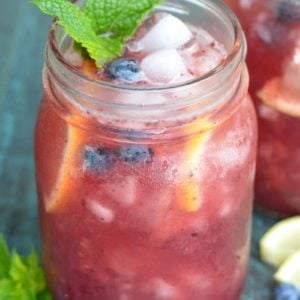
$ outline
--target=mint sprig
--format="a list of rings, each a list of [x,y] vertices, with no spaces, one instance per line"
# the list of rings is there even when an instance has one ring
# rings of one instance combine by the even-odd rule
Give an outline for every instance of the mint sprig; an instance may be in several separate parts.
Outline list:
[[[127,39],[132,36],[145,17],[163,0],[86,0],[85,4],[82,10],[77,6],[67,0],[32,0],[44,13],[58,18],[58,23],[62,25],[66,33],[72,37],[76,42],[82,45],[87,51],[91,58],[95,60],[98,67],[102,68],[104,64],[121,55]]]
[[[86,15],[91,19],[94,30],[99,34],[110,32],[113,33],[114,37],[119,37],[123,39],[132,35],[145,17],[153,10],[155,6],[162,2],[161,0],[126,0],[128,1],[120,0],[87,0],[83,10]]]
[[[22,257],[14,250],[10,252],[3,237],[0,234],[0,299],[11,300],[51,300],[52,298],[47,288],[44,273],[40,266],[38,257],[34,250],[28,257]]]

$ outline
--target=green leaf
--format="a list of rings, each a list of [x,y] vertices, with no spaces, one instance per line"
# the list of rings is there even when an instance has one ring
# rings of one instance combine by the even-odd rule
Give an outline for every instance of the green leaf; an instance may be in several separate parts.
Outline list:
[[[0,299],[11,299],[12,295],[16,289],[16,285],[15,282],[10,279],[4,279],[0,281]]]
[[[86,4],[84,8],[84,13],[91,18],[94,30],[99,34],[107,33],[108,32],[113,34],[113,37],[119,37],[123,39],[132,35],[143,20],[156,6],[162,2],[162,0],[108,0],[104,1],[94,0],[87,0]]]
[[[98,67],[101,68],[104,64],[121,55],[124,48],[126,39],[134,33],[147,14],[151,12],[157,4],[161,3],[164,0],[88,0],[82,10],[77,6],[67,0],[32,0],[43,12],[58,19],[58,23],[62,25],[66,33],[86,49],[90,57],[95,60]]]
[[[52,300],[52,297],[49,291],[46,290],[42,292],[37,295],[37,300]]]
[[[32,0],[44,13],[54,16],[58,18],[58,23],[62,25],[66,33],[71,36],[74,40],[85,48],[86,48],[91,58],[94,59],[99,67],[103,66],[104,63],[111,60],[115,57],[120,55],[122,50],[122,43],[120,39],[112,39],[109,37],[100,38],[93,29],[91,20],[75,5],[66,0]]]
[[[41,267],[40,266],[38,257],[35,251],[33,249],[31,253],[26,259],[24,259],[27,269],[28,283],[29,289],[31,289],[35,294],[43,291],[46,287],[46,283],[44,273]]]
[[[11,264],[9,272],[10,278],[11,278],[16,282],[26,282],[28,279],[27,274],[27,270],[26,266],[23,261],[21,257],[19,256],[15,250],[13,250],[11,256]]]
[[[6,277],[8,273],[10,264],[10,257],[7,245],[2,235],[0,235],[0,280]]]
[[[22,257],[14,250],[10,253],[4,238],[0,235],[0,268],[1,272],[0,283],[0,300],[51,300],[52,298],[47,288],[46,282],[43,270],[40,265],[38,256],[34,250],[26,257]]]
[[[27,290],[11,279],[5,279],[0,281],[0,299],[7,300],[36,300],[36,298]]]

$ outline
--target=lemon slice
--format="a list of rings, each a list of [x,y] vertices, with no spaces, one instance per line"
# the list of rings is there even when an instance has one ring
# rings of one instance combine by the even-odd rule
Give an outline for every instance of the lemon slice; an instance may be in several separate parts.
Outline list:
[[[201,133],[194,138],[186,145],[185,151],[187,159],[184,163],[183,169],[183,173],[184,178],[181,183],[177,185],[177,191],[179,202],[179,207],[183,210],[189,212],[195,212],[200,208],[201,204],[200,189],[200,185],[197,174],[198,170],[196,170],[194,175],[193,171],[200,163],[201,153],[203,150],[205,142],[208,137],[208,133]]]
[[[181,210],[188,212],[195,212],[200,208],[202,203],[201,199],[200,192],[199,172],[198,167],[200,164],[201,157],[203,152],[205,148],[205,144],[208,139],[210,134],[210,130],[213,126],[207,119],[203,118],[204,119],[200,119],[189,126],[186,130],[192,132],[198,129],[205,128],[205,131],[197,134],[186,143],[184,151],[186,159],[183,163],[181,168],[180,181],[176,186],[176,192],[178,201],[178,205]]]
[[[284,220],[278,223],[271,228],[262,238],[260,242],[260,253],[262,261],[268,263],[277,267],[281,265],[289,256],[296,252],[300,250],[300,216],[296,216]]]
[[[65,148],[61,165],[54,188],[53,188],[51,193],[45,199],[46,212],[51,212],[56,211],[66,205],[67,199],[74,193],[77,186],[78,186],[78,182],[76,182],[76,176],[71,171],[77,163],[78,157],[80,157],[81,150],[84,144],[85,140],[84,136],[81,130],[71,126],[68,126],[67,144]]]
[[[259,91],[257,95],[262,102],[282,113],[295,117],[300,117],[300,95],[286,86],[280,77],[275,77],[266,83],[264,87]]]
[[[89,59],[85,59],[83,63],[82,70],[83,74],[88,78],[92,80],[96,80],[97,78],[97,69],[94,61]]]
[[[274,275],[274,279],[279,282],[291,284],[293,285],[300,290],[300,249],[299,251],[295,253],[286,260]]]

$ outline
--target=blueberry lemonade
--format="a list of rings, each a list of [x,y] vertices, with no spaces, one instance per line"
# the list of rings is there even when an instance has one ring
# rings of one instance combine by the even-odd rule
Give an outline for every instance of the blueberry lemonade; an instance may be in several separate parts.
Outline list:
[[[245,42],[239,25],[233,14],[223,5],[208,0],[194,1],[90,1],[73,3],[63,0],[34,0],[43,12],[57,17],[50,30],[46,53],[43,77],[44,95],[38,115],[35,138],[36,168],[44,262],[48,281],[55,299],[120,300],[184,300],[191,299],[232,300],[239,299],[246,273],[250,234],[257,133],[255,111],[247,95],[248,77],[245,65]]]
[[[256,0],[249,1],[235,0],[227,0],[239,17],[246,34],[249,48],[248,63],[250,74],[250,94],[254,98],[259,118],[259,140],[256,185],[256,199],[258,203],[274,211],[285,214],[300,214],[300,102],[300,0],[266,0],[262,1]]]

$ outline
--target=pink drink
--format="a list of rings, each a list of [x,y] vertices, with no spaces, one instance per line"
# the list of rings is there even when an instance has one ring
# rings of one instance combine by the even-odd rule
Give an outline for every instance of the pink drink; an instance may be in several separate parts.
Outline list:
[[[259,120],[259,137],[256,182],[256,199],[259,204],[269,209],[282,214],[300,214],[300,156],[299,152],[300,144],[300,62],[300,2],[296,0],[268,0],[264,1],[256,0],[247,1],[235,0],[226,1],[235,11],[240,19],[248,41],[248,55],[247,59],[250,75],[250,93],[255,101]]]
[[[159,13],[146,20],[128,45],[123,57],[137,62],[141,67],[140,79],[135,83],[124,83],[107,75],[107,70],[99,73],[91,61],[83,59],[69,47],[68,40],[61,44],[61,28],[53,26],[46,55],[46,67],[44,73],[44,96],[37,121],[36,134],[36,162],[44,261],[48,280],[55,299],[122,300],[167,299],[178,300],[193,299],[232,300],[239,299],[245,277],[248,258],[257,136],[255,112],[247,94],[248,78],[244,63],[244,44],[238,23],[227,10],[208,1],[200,1],[196,4],[180,0],[181,8],[173,14],[184,22],[179,23],[168,15]],[[164,46],[165,39],[150,41],[144,38],[165,18],[169,18],[181,39]],[[163,6],[159,11],[168,11],[173,5]],[[157,32],[164,32],[161,26]],[[172,63],[172,69],[165,61]],[[152,69],[153,65],[161,69]]]

